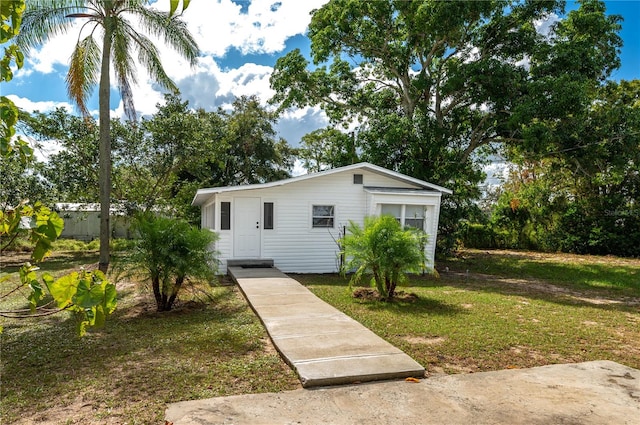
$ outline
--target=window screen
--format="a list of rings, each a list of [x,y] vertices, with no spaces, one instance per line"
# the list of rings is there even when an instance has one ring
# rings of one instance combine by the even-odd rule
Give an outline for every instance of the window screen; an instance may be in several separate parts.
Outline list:
[[[424,230],[424,225],[425,207],[418,205],[406,205],[405,214],[405,226],[410,226],[419,229]]]
[[[273,229],[274,227],[274,203],[272,202],[265,202],[264,205],[264,214],[263,225],[264,229]]]
[[[312,211],[312,228],[334,228],[334,221],[335,207],[327,205],[314,205]]]
[[[354,174],[353,177],[353,183],[356,184],[363,184],[363,175],[361,174]]]
[[[382,204],[381,209],[381,214],[384,215],[390,215],[396,218],[398,222],[401,222],[401,213],[402,205],[396,204]]]
[[[230,209],[231,203],[229,202],[221,202],[221,230],[230,230],[231,226],[230,213]]]

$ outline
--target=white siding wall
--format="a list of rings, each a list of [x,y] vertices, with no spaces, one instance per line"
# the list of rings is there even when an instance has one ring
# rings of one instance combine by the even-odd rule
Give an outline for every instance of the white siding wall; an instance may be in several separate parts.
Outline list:
[[[364,190],[364,186],[414,188],[415,186],[364,170],[352,170],[290,183],[280,186],[259,189],[232,191],[214,195],[209,203],[204,205],[203,210],[211,211],[208,205],[216,206],[215,230],[220,236],[216,248],[222,261],[220,271],[226,274],[226,260],[233,257],[233,224],[231,230],[219,230],[220,202],[231,202],[231,216],[234,217],[235,197],[261,197],[261,219],[264,202],[274,202],[274,229],[261,229],[261,257],[274,260],[275,266],[284,272],[315,273],[337,272],[339,267],[337,239],[341,236],[342,229],[352,220],[362,225],[365,215],[375,214],[375,199]],[[312,205],[335,205],[334,228],[312,228]],[[363,174],[364,180],[363,184],[353,184],[353,174]],[[203,212],[203,227],[209,223],[209,213]]]
[[[66,238],[89,241],[99,238],[100,232],[100,213],[97,211],[60,211],[59,214],[65,221],[63,230],[61,234],[61,238]],[[131,220],[129,217],[112,214],[110,218],[111,235],[116,238],[125,238],[129,239],[133,237],[131,227]]]
[[[220,203],[223,202],[231,202],[231,209],[230,213],[232,218],[234,211],[234,205],[232,197],[222,194],[224,195],[218,195],[216,200],[215,207],[216,214],[215,221],[216,227],[215,229],[219,236],[216,246],[216,250],[218,251],[218,257],[221,262],[220,265],[220,273],[226,273],[226,260],[232,258],[233,248],[233,226],[228,230],[221,230],[220,227],[221,220],[220,219],[220,210],[221,212]]]

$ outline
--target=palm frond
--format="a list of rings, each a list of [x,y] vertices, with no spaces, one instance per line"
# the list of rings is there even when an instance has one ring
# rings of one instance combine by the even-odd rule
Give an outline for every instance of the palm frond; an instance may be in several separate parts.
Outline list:
[[[200,52],[197,43],[188,29],[185,22],[178,16],[168,18],[166,12],[162,12],[149,8],[141,7],[130,12],[137,16],[143,29],[149,34],[163,40],[165,44],[172,48],[183,57],[188,60],[191,66],[195,66]]]
[[[135,62],[131,56],[133,48],[138,52],[138,60],[147,70],[151,78],[165,89],[176,90],[176,86],[166,73],[161,63],[158,49],[145,34],[159,38],[189,61],[192,66],[196,64],[199,53],[197,44],[187,28],[186,23],[176,16],[170,17],[165,13],[147,7],[149,0],[28,0],[21,33],[16,40],[27,53],[32,48],[40,45],[48,40],[69,30],[74,23],[73,14],[87,19],[86,25],[92,26],[93,30],[100,25],[105,31],[105,37],[112,39],[110,55],[123,102],[126,115],[131,119],[135,118],[131,86],[136,83]],[[96,85],[100,70],[100,50],[92,35],[81,39],[83,28],[71,60],[71,65],[67,80],[67,86],[70,97],[78,106],[83,114],[87,114],[86,104],[92,88]],[[126,19],[124,15],[130,15],[138,19],[143,31],[137,32]]]
[[[70,60],[69,70],[66,79],[68,95],[76,104],[84,116],[88,116],[89,114],[86,104],[93,90],[98,82],[100,73],[101,55],[100,49],[92,35],[88,36],[77,43]]]
[[[31,0],[27,2],[27,7],[23,17],[21,30],[15,40],[17,45],[26,53],[28,54],[32,48],[39,46],[55,36],[65,33],[74,23],[73,19],[66,17],[70,14],[85,12],[88,10],[85,6],[86,1],[80,0]]]
[[[124,112],[128,120],[132,121],[136,121],[137,115],[133,99],[133,93],[131,87],[130,81],[118,75],[118,84],[119,90],[123,104]]]
[[[114,29],[111,56],[116,78],[123,103],[124,112],[128,119],[132,120],[136,120],[136,114],[131,86],[137,83],[137,77],[134,60],[131,56],[132,40],[129,35],[133,30],[127,21],[121,18]]]
[[[149,38],[139,33],[130,34],[136,45],[138,52],[138,59],[140,62],[146,69],[152,79],[153,79],[162,87],[169,90],[176,91],[177,88],[164,69],[160,60],[159,52],[157,48]]]

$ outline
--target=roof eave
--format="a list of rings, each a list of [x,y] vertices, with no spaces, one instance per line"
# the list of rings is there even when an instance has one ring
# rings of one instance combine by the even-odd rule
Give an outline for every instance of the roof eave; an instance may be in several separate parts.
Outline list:
[[[421,180],[366,162],[362,162],[356,164],[335,168],[314,173],[308,173],[303,175],[292,177],[274,182],[239,186],[229,186],[214,188],[199,189],[193,199],[192,205],[197,206],[203,205],[210,196],[219,193],[242,190],[260,189],[285,185],[291,183],[321,176],[330,175],[335,173],[361,169],[365,169],[379,174],[388,176],[397,180],[410,183],[415,184],[424,188],[435,190],[445,194],[453,194],[452,190]]]

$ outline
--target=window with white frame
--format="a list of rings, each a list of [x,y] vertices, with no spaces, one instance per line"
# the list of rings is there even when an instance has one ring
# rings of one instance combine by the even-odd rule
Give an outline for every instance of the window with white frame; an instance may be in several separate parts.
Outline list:
[[[381,214],[384,215],[390,215],[396,218],[397,221],[402,224],[402,205],[400,204],[382,204],[381,209]]]
[[[202,210],[202,228],[215,229],[215,204],[209,204],[211,205],[204,206]]]
[[[221,208],[220,215],[221,225],[220,229],[223,230],[230,230],[231,228],[231,203],[229,202],[221,202]]]
[[[274,229],[274,202],[264,202],[263,211],[263,229],[270,230]]]
[[[334,228],[335,212],[335,206],[331,205],[312,205],[312,228]]]
[[[425,207],[420,205],[405,205],[405,218],[404,225],[416,228],[421,230],[425,230],[424,229]]]
[[[381,204],[381,215],[390,215],[396,218],[401,225],[412,227],[422,230],[424,230],[426,206],[420,205],[390,204]]]

